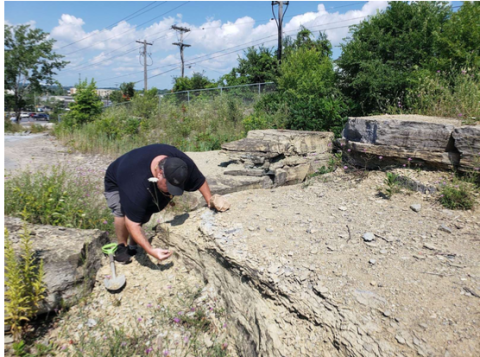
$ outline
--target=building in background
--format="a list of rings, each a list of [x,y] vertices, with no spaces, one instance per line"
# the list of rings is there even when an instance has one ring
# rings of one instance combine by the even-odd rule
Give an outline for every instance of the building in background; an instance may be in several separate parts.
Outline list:
[[[96,92],[99,97],[104,98],[108,97],[114,90],[112,89],[96,89]],[[77,93],[77,88],[73,87],[68,91],[69,95],[73,95]]]

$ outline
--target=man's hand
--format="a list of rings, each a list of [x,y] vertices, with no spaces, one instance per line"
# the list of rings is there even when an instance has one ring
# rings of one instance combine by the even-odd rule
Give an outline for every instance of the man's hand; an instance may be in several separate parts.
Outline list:
[[[149,254],[160,261],[162,261],[167,259],[174,253],[170,251],[158,248],[154,248],[156,249],[152,249],[151,253]]]

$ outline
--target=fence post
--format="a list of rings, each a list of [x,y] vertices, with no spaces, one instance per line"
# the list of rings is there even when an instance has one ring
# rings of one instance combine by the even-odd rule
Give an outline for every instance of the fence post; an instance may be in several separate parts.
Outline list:
[[[261,93],[261,86],[260,88],[261,84],[259,82],[258,87],[258,92],[259,96]]]
[[[187,91],[187,103],[189,103],[190,95],[189,96],[189,91]]]
[[[222,87],[220,87],[221,94],[222,96],[223,91]]]

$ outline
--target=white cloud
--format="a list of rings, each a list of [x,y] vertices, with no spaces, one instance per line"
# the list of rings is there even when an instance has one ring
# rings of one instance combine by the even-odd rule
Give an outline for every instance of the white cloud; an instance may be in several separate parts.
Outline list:
[[[13,23],[8,20],[6,20],[4,21],[5,25],[11,26],[28,25],[32,28],[30,29],[35,29],[36,27],[36,21],[32,20],[22,23]]]
[[[184,35],[184,43],[191,44],[192,48],[185,48],[185,64],[193,64],[191,68],[187,68],[186,73],[203,70],[202,66],[225,73],[237,64],[237,59],[245,47],[262,44],[268,47],[276,48],[277,36],[276,22],[271,20],[261,23],[248,16],[225,22],[219,19],[207,18],[203,24],[195,25],[182,21],[182,15],[169,16],[142,29],[138,29],[133,25],[123,20],[111,29],[100,29],[89,32],[84,30],[85,21],[70,14],[63,14],[59,20],[58,25],[51,32],[51,36],[57,40],[55,47],[59,53],[67,54],[74,52],[65,59],[73,62],[66,68],[73,70],[77,68],[85,70],[104,69],[103,78],[112,74],[138,71],[142,70],[137,49],[140,45],[135,40],[146,39],[154,45],[148,47],[148,52],[152,54],[153,65],[149,70],[149,74],[155,75],[166,71],[180,64],[179,48],[171,44],[178,41],[178,34],[170,29],[173,24],[189,28],[192,30]],[[348,34],[348,26],[358,23],[388,6],[386,1],[372,1],[363,5],[361,9],[348,11],[344,13],[327,11],[323,4],[319,4],[316,11],[312,11],[291,17],[287,16],[284,23],[284,34],[294,36],[302,25],[318,35],[318,31],[325,30],[333,46],[338,46]],[[68,48],[60,48],[69,44]]]

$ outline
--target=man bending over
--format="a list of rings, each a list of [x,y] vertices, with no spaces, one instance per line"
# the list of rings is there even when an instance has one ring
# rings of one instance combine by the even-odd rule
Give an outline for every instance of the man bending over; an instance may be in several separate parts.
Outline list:
[[[184,191],[200,191],[209,207],[211,206],[210,200],[212,196],[206,180],[193,161],[184,153],[172,146],[163,144],[153,144],[130,151],[117,159],[108,167],[105,177],[105,195],[108,206],[113,212],[115,232],[118,242],[118,246],[114,257],[116,261],[129,264],[132,256],[136,254],[136,245],[140,245],[149,255],[161,261],[171,257],[172,251],[152,247],[143,232],[142,225],[148,222],[153,213],[163,210],[169,203],[173,197],[182,195]],[[127,240],[130,234],[130,243],[127,247]]]

